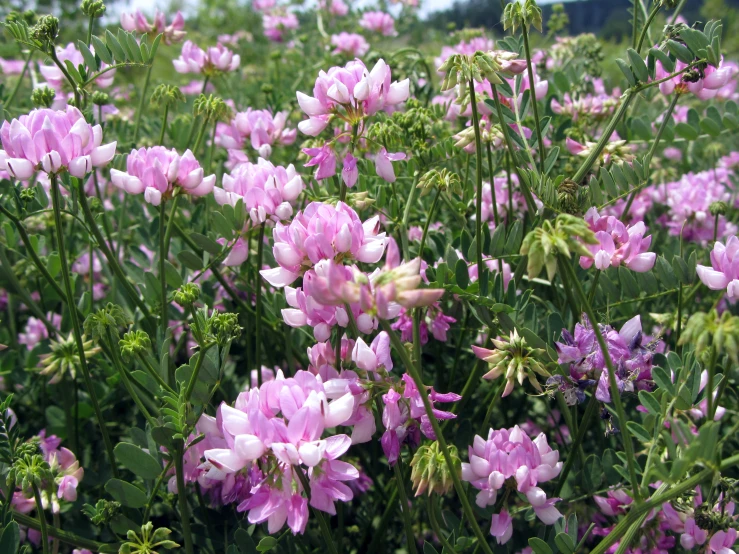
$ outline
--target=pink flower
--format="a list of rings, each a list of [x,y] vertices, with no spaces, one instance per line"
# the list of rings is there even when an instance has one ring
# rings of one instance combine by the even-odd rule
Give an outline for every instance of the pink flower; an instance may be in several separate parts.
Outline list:
[[[48,330],[41,320],[34,317],[29,317],[24,332],[18,334],[18,343],[26,346],[28,350],[32,350],[40,342],[49,338]],[[62,317],[58,314],[48,313],[47,319],[55,329],[61,329]]]
[[[295,141],[297,134],[297,129],[286,128],[288,113],[284,111],[273,114],[268,110],[256,110],[249,108],[244,112],[236,113],[230,124],[219,123],[216,135],[216,143],[229,151],[230,159],[232,150],[244,150],[248,138],[251,147],[258,152],[260,157],[268,159],[271,154],[273,145],[290,145]],[[233,168],[237,163],[232,163],[230,167]]]
[[[702,75],[698,75],[696,80],[687,80],[688,73],[683,73],[659,84],[660,91],[665,95],[669,95],[675,92],[679,94],[690,92],[702,100],[707,100],[716,96],[719,90],[727,84],[734,73],[732,66],[725,65],[722,58],[718,68],[709,65],[703,70]],[[673,73],[666,71],[659,60],[656,61],[655,80],[661,80],[676,72],[686,69],[687,65],[677,59]]]
[[[370,46],[363,36],[355,33],[342,32],[331,36],[331,44],[336,47],[333,52],[335,54],[345,54],[352,57],[363,57],[369,50]]]
[[[257,225],[263,223],[269,218],[276,221],[289,219],[292,215],[294,203],[304,188],[304,183],[292,164],[285,168],[281,166],[275,166],[270,162],[260,158],[256,164],[248,162],[240,164],[230,174],[224,174],[221,188],[215,187],[213,191],[216,202],[221,205],[229,204],[235,206],[238,201],[242,200],[253,224]]]
[[[281,287],[290,284],[321,260],[330,260],[339,255],[343,259],[352,259],[366,263],[376,263],[381,258],[385,248],[385,233],[379,233],[379,218],[376,216],[362,223],[355,211],[341,201],[335,206],[312,201],[303,211],[299,212],[287,226],[277,222],[273,235],[274,239],[273,255],[280,267],[261,271],[262,276],[275,287]]]
[[[351,153],[347,153],[343,161],[342,175],[342,180],[348,188],[353,188],[358,179],[358,175],[357,160]]]
[[[181,157],[175,149],[169,150],[161,146],[132,150],[127,159],[127,172],[111,169],[111,182],[116,186],[131,194],[144,194],[146,202],[156,206],[174,194],[174,188],[178,187],[182,193],[194,196],[205,196],[214,190],[215,175],[204,177],[204,171],[189,149]]]
[[[491,520],[491,526],[490,531],[491,535],[495,537],[498,544],[505,544],[512,536],[513,530],[512,519],[507,510],[503,510],[498,514],[493,514]]]
[[[391,162],[406,159],[406,153],[388,153],[384,146],[382,147],[375,158],[375,167],[378,175],[386,181],[390,183],[395,182],[396,178],[393,167]]]
[[[473,445],[469,447],[469,463],[462,463],[462,479],[479,490],[476,502],[482,508],[496,503],[498,491],[507,486],[513,487],[527,498],[538,518],[546,525],[552,524],[562,516],[553,504],[560,499],[547,499],[543,490],[537,486],[558,476],[562,467],[558,452],[551,449],[544,434],[540,434],[533,440],[517,426],[510,429],[490,430],[486,440],[479,436],[475,437]],[[510,539],[511,534],[509,516],[505,508],[492,522],[491,531],[501,545]]]
[[[390,14],[380,11],[370,11],[364,13],[362,17],[359,21],[359,25],[365,29],[382,34],[384,36],[396,36],[397,32],[394,26],[394,20]]]
[[[710,290],[721,290],[726,289],[727,297],[731,300],[735,300],[739,295],[739,257],[737,254],[739,251],[739,239],[734,235],[727,240],[725,245],[720,242],[716,242],[710,256],[712,267],[697,265],[696,270],[699,278]]]
[[[183,45],[180,57],[173,60],[174,69],[179,73],[202,73],[206,75],[211,75],[215,73],[231,72],[236,70],[240,63],[240,56],[234,53],[220,43],[215,46],[208,47],[205,51],[188,39]]]
[[[317,166],[316,171],[314,176],[316,180],[326,179],[332,177],[336,174],[336,156],[329,143],[319,148],[304,148],[303,152],[311,158],[304,166],[307,167]]]
[[[185,37],[184,26],[184,18],[180,10],[176,13],[170,25],[166,25],[166,17],[163,12],[156,10],[153,24],[149,23],[145,16],[138,9],[131,13],[125,12],[121,14],[120,22],[123,29],[130,32],[163,34],[162,41],[166,44],[172,44],[180,41]]]
[[[274,42],[283,42],[285,37],[286,31],[291,30],[296,30],[299,26],[298,20],[294,13],[290,12],[274,12],[264,16],[263,21],[264,35],[270,40]]]
[[[39,71],[51,88],[60,93],[68,83],[60,68],[54,64],[45,65],[40,63]],[[65,48],[57,47],[57,56],[62,63],[68,60],[76,67],[84,62],[82,55],[73,43],[69,43]],[[94,83],[102,88],[109,88],[112,84],[117,70],[112,69],[102,74]],[[62,100],[62,96],[58,95],[54,107],[63,108],[64,102],[60,105],[56,103]],[[103,63],[100,69],[105,69],[108,65]],[[94,47],[90,49],[94,53]]]
[[[0,57],[0,71],[5,75],[20,75],[23,71],[26,62],[23,60],[8,60]]]
[[[651,270],[656,260],[656,253],[646,251],[651,244],[651,236],[645,237],[646,228],[643,222],[638,222],[627,227],[617,218],[613,216],[600,216],[594,206],[586,213],[585,218],[599,242],[588,247],[592,254],[593,258],[582,256],[579,264],[586,270],[594,264],[598,270],[604,270],[612,266],[617,267],[622,263],[628,268],[634,271],[643,272]]]
[[[153,25],[148,22],[145,15],[138,9],[133,12],[125,12],[121,13],[120,20],[121,27],[128,32],[148,33],[153,30]]]
[[[0,138],[4,151],[0,151],[0,170],[6,170],[9,175],[19,180],[27,180],[37,171],[43,171],[50,175],[59,173],[66,169],[74,177],[83,178],[95,167],[102,167],[111,161],[115,153],[116,141],[102,145],[102,128],[98,125],[92,126],[87,123],[79,110],[73,107],[67,107],[66,111],[56,111],[49,109],[36,109],[9,122],[5,121],[0,128]]]

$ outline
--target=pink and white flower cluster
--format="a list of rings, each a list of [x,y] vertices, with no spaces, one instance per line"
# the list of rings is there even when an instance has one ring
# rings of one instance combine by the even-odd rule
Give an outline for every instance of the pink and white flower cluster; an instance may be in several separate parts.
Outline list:
[[[160,145],[131,151],[127,159],[127,172],[111,169],[111,183],[130,194],[144,194],[145,201],[157,207],[175,193],[175,189],[184,194],[195,196],[205,196],[214,190],[215,175],[204,177],[204,171],[189,148],[181,157],[174,148],[170,150]]]
[[[179,58],[173,60],[173,64],[176,71],[183,74],[191,73],[209,75],[221,72],[221,73],[230,72],[237,70],[240,64],[240,56],[224,46],[220,42],[215,46],[208,47],[204,50],[189,40],[183,44],[181,54]]]
[[[283,42],[288,31],[295,30],[299,27],[299,23],[297,17],[294,13],[282,10],[278,10],[264,15],[263,22],[264,33],[266,37],[274,42]]]
[[[116,141],[102,145],[102,130],[100,125],[92,126],[86,122],[81,112],[76,107],[68,107],[63,111],[56,111],[49,109],[34,109],[29,113],[11,121],[4,121],[0,129],[0,140],[4,149],[0,151],[0,170],[6,170],[11,177],[23,181],[30,179],[36,171],[42,171],[50,175],[56,175],[65,170],[75,177],[83,178],[95,167],[102,167],[111,161],[115,155]]]
[[[644,237],[646,227],[643,222],[638,222],[628,226],[624,225],[619,219],[613,216],[600,216],[596,208],[592,206],[585,215],[585,219],[598,240],[597,244],[587,245],[593,257],[580,256],[580,266],[587,269],[593,266],[600,270],[604,270],[610,267],[617,267],[622,264],[635,272],[646,272],[652,269],[656,260],[656,253],[647,251],[651,244],[651,236]]]
[[[265,159],[270,159],[273,145],[289,145],[294,143],[297,136],[297,129],[287,127],[288,112],[282,111],[274,114],[268,110],[257,110],[249,108],[244,112],[239,112],[235,114],[230,124],[222,123],[217,123],[216,144],[226,149],[229,154],[229,165],[232,169],[239,163],[248,161],[243,151],[246,146],[248,140],[251,147],[258,152],[259,156]]]
[[[54,100],[53,108],[62,109],[66,106],[66,96],[61,94],[69,84],[60,68],[57,65],[53,64],[39,64],[39,71],[48,84],[48,86],[56,91],[57,95]],[[70,42],[63,48],[60,46],[56,47],[56,52],[58,59],[64,64],[67,60],[77,67],[81,64],[84,65],[84,59],[81,53],[74,44]],[[110,69],[101,75],[95,80],[95,84],[101,88],[109,88],[113,83],[117,69]],[[107,68],[108,64],[102,62],[101,70]],[[92,51],[94,55],[94,48],[90,47]]]
[[[703,70],[701,75],[695,80],[687,80],[687,73],[682,73],[657,85],[664,95],[692,93],[701,100],[708,100],[717,96],[721,90],[737,75],[736,66],[724,64],[723,57],[718,68],[709,65]],[[658,59],[656,63],[655,80],[660,80],[685,69],[688,64],[677,60],[673,72],[667,72]],[[733,87],[727,95],[733,93]]]
[[[366,30],[378,33],[384,36],[396,36],[397,32],[394,25],[395,22],[391,15],[385,12],[379,11],[369,11],[364,13],[359,21],[359,25]]]
[[[362,35],[354,33],[340,32],[342,33],[331,35],[331,43],[335,48],[333,51],[334,54],[343,54],[353,57],[360,58],[366,54],[370,48],[369,44]]]
[[[230,173],[223,175],[222,188],[217,187],[213,189],[216,202],[221,205],[229,204],[235,206],[241,199],[253,225],[258,225],[270,219],[277,221],[289,219],[293,213],[293,204],[304,189],[304,184],[302,178],[295,170],[294,166],[290,165],[286,168],[274,165],[266,160],[259,158],[255,164],[249,162],[241,163]]]
[[[562,516],[555,506],[559,498],[547,498],[546,493],[538,485],[558,477],[563,465],[559,460],[559,452],[551,449],[544,434],[540,434],[533,440],[518,426],[508,429],[490,430],[487,439],[475,435],[473,444],[469,448],[469,463],[462,463],[462,479],[480,491],[475,502],[482,508],[496,504],[499,490],[509,486],[525,496],[539,519],[546,525],[552,525]],[[499,544],[504,544],[511,538],[513,531],[513,521],[507,506],[501,508],[499,513],[492,516],[490,531]]]
[[[177,12],[168,26],[166,22],[166,17],[164,13],[157,9],[154,17],[153,24],[149,22],[141,11],[137,9],[133,12],[125,12],[121,14],[120,22],[123,29],[130,32],[162,34],[162,42],[167,45],[179,42],[184,39],[186,33],[184,30],[185,22],[184,17],[180,11]]]
[[[726,296],[731,301],[735,301],[739,296],[739,238],[733,234],[725,243],[716,242],[710,255],[711,267],[700,265],[696,265],[696,272],[701,281],[711,290],[726,290]]]
[[[49,333],[47,328],[41,319],[31,316],[28,320],[24,332],[18,334],[17,342],[26,346],[29,351],[35,348],[40,342],[49,338]],[[48,313],[47,319],[55,329],[61,329],[62,317],[60,314]]]

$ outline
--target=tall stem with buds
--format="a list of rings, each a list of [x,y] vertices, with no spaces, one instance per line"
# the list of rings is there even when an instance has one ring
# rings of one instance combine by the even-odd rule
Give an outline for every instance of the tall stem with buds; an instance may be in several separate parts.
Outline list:
[[[541,128],[536,95],[534,77],[531,59],[531,54],[527,26],[525,23],[521,28],[523,37],[529,83],[529,89],[531,97],[531,101],[535,122],[540,159],[540,172],[544,174],[544,163],[546,155]]]
[[[475,89],[475,82],[471,76],[469,80],[470,96],[470,100],[472,112],[472,122],[474,127],[476,152],[476,218],[475,225],[476,247],[476,259],[478,270],[478,281],[480,284],[480,294],[485,296],[487,292],[486,288],[487,281],[484,277],[485,268],[482,261],[482,249],[483,245],[482,230],[482,157],[483,157],[479,115],[477,109]]]

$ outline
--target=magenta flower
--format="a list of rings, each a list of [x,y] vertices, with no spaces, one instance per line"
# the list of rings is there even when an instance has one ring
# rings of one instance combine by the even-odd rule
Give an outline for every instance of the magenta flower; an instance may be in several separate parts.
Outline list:
[[[551,480],[559,475],[563,464],[559,460],[559,453],[550,447],[544,434],[538,435],[534,441],[517,426],[510,429],[490,430],[486,440],[479,436],[475,437],[473,445],[469,447],[469,463],[462,463],[462,480],[466,481],[479,490],[476,502],[482,508],[495,504],[500,489],[510,486],[526,496],[538,518],[546,525],[553,525],[562,515],[553,505],[560,499],[555,498],[547,499],[545,492],[537,485]],[[506,510],[501,512],[491,525],[491,534],[495,535],[500,545],[508,541],[512,533],[510,517]]]
[[[284,111],[273,114],[268,110],[256,110],[249,108],[244,112],[236,113],[230,124],[218,123],[216,135],[216,144],[228,149],[230,159],[232,150],[244,150],[248,138],[252,148],[258,152],[259,156],[265,159],[269,159],[274,145],[291,145],[297,137],[297,130],[293,128],[286,128],[288,113]]]
[[[377,371],[380,367],[387,371],[393,370],[393,364],[390,352],[390,337],[383,331],[376,336],[370,345],[367,345],[361,337],[358,337],[351,354],[352,359],[359,369],[366,371]]]
[[[611,266],[617,267],[623,263],[628,268],[637,272],[645,272],[651,270],[656,260],[656,253],[646,252],[651,244],[651,236],[645,237],[646,227],[643,222],[638,222],[627,227],[617,218],[613,216],[600,216],[594,207],[589,209],[585,216],[590,228],[595,234],[598,244],[587,245],[593,256],[589,257],[580,256],[580,266],[587,270],[594,264],[597,269],[604,270]]]
[[[314,176],[316,180],[320,180],[330,178],[336,174],[336,156],[333,150],[329,144],[326,144],[319,148],[304,148],[302,152],[311,158],[304,166],[307,167],[317,166],[316,171]]]
[[[291,12],[274,12],[264,16],[263,21],[264,35],[270,40],[274,42],[284,42],[286,31],[295,30],[299,27],[299,23],[295,14]]]
[[[19,344],[25,345],[28,350],[32,350],[40,342],[49,338],[48,330],[41,320],[31,316],[29,319],[23,332],[18,334],[17,340]],[[62,316],[58,314],[48,313],[47,318],[54,328],[61,330]]]
[[[397,32],[394,26],[394,20],[390,14],[380,11],[370,11],[364,13],[362,17],[359,21],[359,25],[365,29],[382,34],[384,36],[396,36]]]
[[[206,75],[235,71],[238,67],[240,63],[240,56],[234,53],[220,43],[215,46],[208,47],[205,51],[192,42],[188,40],[183,45],[180,57],[173,60],[174,69],[179,73],[202,73]]]
[[[725,245],[720,242],[716,242],[710,256],[712,268],[702,265],[697,265],[696,269],[698,277],[710,290],[726,290],[727,297],[732,301],[739,297],[739,239],[735,234],[727,240]]]
[[[331,44],[336,47],[333,52],[335,54],[344,54],[353,57],[359,58],[365,55],[369,50],[370,46],[363,36],[355,33],[340,32],[342,33],[331,35]]]
[[[680,74],[658,85],[661,92],[667,96],[673,93],[682,94],[690,92],[702,100],[708,100],[716,96],[719,90],[727,84],[733,75],[733,67],[723,64],[723,56],[718,68],[708,65],[703,71],[703,76],[694,82],[685,80],[686,74]],[[665,78],[675,72],[681,71],[687,67],[686,63],[677,60],[673,72],[666,72],[660,61],[656,61],[655,80],[660,80]]]
[[[276,288],[291,284],[302,274],[321,260],[330,260],[338,256],[343,260],[351,259],[366,263],[376,263],[381,258],[385,248],[385,233],[379,233],[379,218],[376,216],[362,223],[355,211],[341,201],[335,206],[312,201],[303,211],[299,212],[287,226],[277,222],[273,235],[274,239],[273,255],[280,267],[261,271],[262,276]]]
[[[143,194],[147,203],[157,206],[175,194],[175,186],[184,194],[195,196],[204,196],[214,191],[215,175],[204,177],[204,171],[189,149],[181,156],[173,149],[169,150],[161,146],[132,150],[127,159],[127,172],[111,169],[111,182],[119,188],[131,194]]]
[[[351,153],[347,153],[343,161],[343,166],[341,175],[343,181],[348,188],[353,188],[358,179],[358,175],[357,160]]]
[[[43,171],[52,176],[66,170],[75,177],[83,178],[95,167],[102,167],[111,161],[115,154],[116,142],[102,145],[102,128],[98,125],[92,126],[87,123],[79,109],[68,106],[65,111],[56,111],[49,109],[36,109],[9,122],[5,121],[0,128],[0,138],[4,150],[0,150],[0,170],[6,170],[11,177],[20,180],[28,180],[36,171]]]
[[[406,159],[406,153],[388,153],[384,146],[382,147],[375,157],[375,166],[377,174],[386,181],[390,183],[395,182],[396,178],[393,167],[392,162]]]
[[[289,219],[293,212],[293,204],[305,187],[301,177],[297,174],[293,165],[287,167],[275,166],[270,162],[260,158],[256,164],[248,162],[240,164],[229,174],[223,174],[222,188],[217,187],[213,189],[215,200],[221,205],[229,204],[235,206],[238,200],[242,200],[253,224],[257,225],[263,223],[269,218],[276,221]]]

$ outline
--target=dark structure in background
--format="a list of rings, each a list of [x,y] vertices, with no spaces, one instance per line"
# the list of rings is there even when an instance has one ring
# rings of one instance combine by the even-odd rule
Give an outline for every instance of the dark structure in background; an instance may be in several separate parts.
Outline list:
[[[564,3],[565,10],[570,20],[569,33],[573,35],[591,31],[607,39],[619,39],[625,36],[630,36],[631,28],[629,18],[625,15],[631,6],[630,0],[586,0]],[[483,27],[487,29],[502,29],[500,22],[502,8],[498,0],[470,0],[464,1],[456,0],[450,9],[433,14],[428,18],[433,25],[440,28],[453,23],[457,29],[468,27]],[[688,21],[701,20],[700,9],[704,4],[704,0],[688,0],[682,12]],[[541,5],[545,22],[551,14],[551,4]],[[739,0],[725,0],[726,5],[739,9]]]

